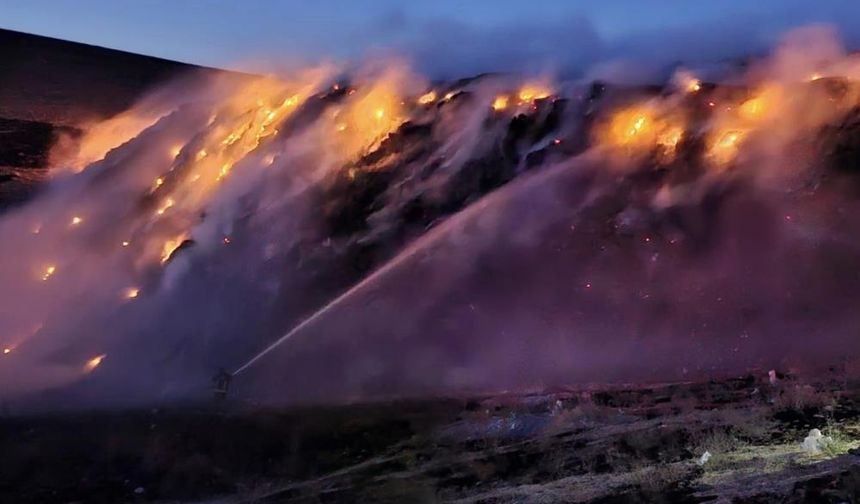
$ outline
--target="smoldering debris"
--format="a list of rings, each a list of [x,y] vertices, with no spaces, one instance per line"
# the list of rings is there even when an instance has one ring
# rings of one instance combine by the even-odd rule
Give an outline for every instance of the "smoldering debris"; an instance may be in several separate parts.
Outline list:
[[[487,76],[434,86],[399,61],[375,63],[344,78],[339,68],[314,68],[288,79],[211,80],[191,94],[161,89],[157,97],[85,132],[75,155],[64,145],[52,179],[36,198],[0,217],[0,344],[0,395],[48,407],[134,404],[201,397],[215,368],[234,369],[236,396],[267,402],[320,401],[512,388],[576,382],[657,381],[831,362],[856,351],[854,298],[859,291],[855,184],[850,127],[860,101],[860,65],[827,30],[810,29],[790,34],[771,56],[728,82],[709,82],[684,70],[660,88],[561,83],[549,77]]]

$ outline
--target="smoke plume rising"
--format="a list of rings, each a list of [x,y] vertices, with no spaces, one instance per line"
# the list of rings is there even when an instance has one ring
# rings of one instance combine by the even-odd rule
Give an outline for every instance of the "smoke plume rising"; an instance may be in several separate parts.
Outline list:
[[[123,114],[91,126],[74,149],[66,142],[54,153],[55,176],[35,199],[0,216],[0,397],[52,407],[141,404],[202,397],[219,366],[234,372],[238,397],[268,402],[321,401],[597,382],[681,380],[772,367],[827,365],[856,352],[858,229],[853,130],[860,103],[860,58],[847,54],[832,29],[812,26],[787,34],[769,56],[719,82],[706,82],[693,71],[679,70],[662,88],[586,86],[541,76],[491,75],[432,85],[401,61],[388,59],[359,66],[314,68],[283,78],[227,77],[170,85]]]

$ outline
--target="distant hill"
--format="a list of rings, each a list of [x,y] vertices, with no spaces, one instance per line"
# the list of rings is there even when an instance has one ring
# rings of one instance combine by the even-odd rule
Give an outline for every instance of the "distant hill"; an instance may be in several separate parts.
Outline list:
[[[44,122],[58,125],[75,126],[88,119],[108,117],[124,110],[146,91],[156,85],[191,71],[213,72],[217,70],[90,45],[0,29],[0,118]]]
[[[158,58],[41,36],[0,29],[0,207],[25,199],[44,176],[48,153],[59,131],[73,132],[88,121],[107,118],[125,110],[145,93],[160,84],[196,72],[209,73],[222,71]]]

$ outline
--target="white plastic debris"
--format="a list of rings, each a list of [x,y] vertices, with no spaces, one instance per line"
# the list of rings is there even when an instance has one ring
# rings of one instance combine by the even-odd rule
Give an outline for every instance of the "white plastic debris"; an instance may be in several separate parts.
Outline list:
[[[771,385],[775,385],[778,381],[776,373],[776,371],[772,369],[768,372],[768,378],[769,382]]]
[[[824,436],[819,429],[812,429],[802,443],[802,448],[807,454],[814,455],[821,453],[823,447],[833,440],[828,436]]]
[[[703,466],[710,460],[712,456],[710,452],[706,450],[698,460],[697,463],[699,466]]]

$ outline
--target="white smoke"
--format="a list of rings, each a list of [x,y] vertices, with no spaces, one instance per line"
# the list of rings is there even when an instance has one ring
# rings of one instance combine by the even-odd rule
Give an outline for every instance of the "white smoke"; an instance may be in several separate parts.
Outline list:
[[[242,369],[236,384],[243,395],[274,401],[487,389],[576,381],[658,380],[736,371],[804,356],[808,334],[845,351],[856,318],[846,302],[860,287],[840,275],[860,251],[846,225],[819,207],[821,200],[847,211],[856,205],[840,191],[802,192],[824,167],[814,150],[821,128],[850,113],[860,96],[850,84],[836,105],[814,74],[851,81],[858,66],[828,30],[812,28],[789,35],[772,56],[742,76],[743,87],[684,88],[645,97],[642,91],[591,101],[580,86],[550,86],[549,79],[491,76],[433,88],[398,61],[349,67],[350,81],[337,82],[341,69],[326,67],[289,78],[233,78],[162,90],[125,114],[88,129],[77,155],[65,149],[56,159],[66,166],[34,200],[0,217],[0,341],[0,397],[52,405],[131,404],[200,397],[216,368]],[[527,80],[532,89],[552,88],[544,100],[522,93]],[[437,95],[432,104],[417,102],[431,88]]]

